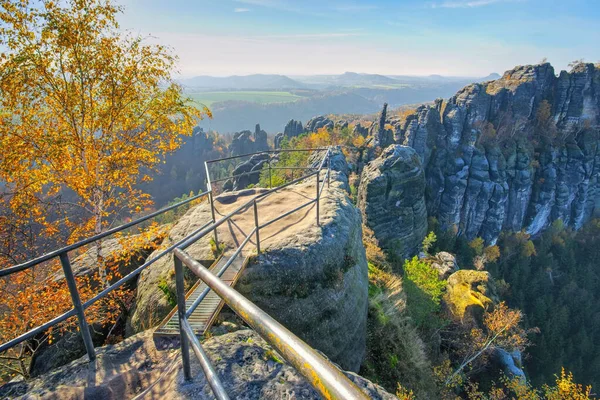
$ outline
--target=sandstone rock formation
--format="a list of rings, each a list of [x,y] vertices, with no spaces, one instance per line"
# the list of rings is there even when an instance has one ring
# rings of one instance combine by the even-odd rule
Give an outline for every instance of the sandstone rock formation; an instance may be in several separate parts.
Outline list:
[[[307,132],[315,132],[322,128],[333,129],[335,124],[335,122],[324,116],[319,116],[311,118],[306,124],[305,128]]]
[[[248,160],[236,167],[231,174],[232,176],[241,175],[241,176],[226,181],[223,188],[224,191],[234,191],[246,189],[249,185],[253,184],[254,185],[259,183],[260,177],[260,172],[264,166],[268,163],[270,157],[269,154],[255,154]]]
[[[458,266],[456,261],[456,257],[452,254],[447,252],[442,251],[437,253],[433,256],[428,258],[432,267],[438,271],[440,279],[445,280],[452,274],[458,270]]]
[[[348,197],[344,187],[348,177],[341,177],[338,171],[332,173],[331,189],[324,191],[320,206],[321,226],[313,224],[302,230],[288,235],[283,232],[273,241],[262,248],[262,253],[251,261],[240,278],[236,288],[277,320],[312,346],[321,351],[345,369],[358,371],[365,352],[368,288],[367,264],[362,239],[361,216]],[[311,193],[314,186],[313,180],[310,184]]]
[[[145,398],[182,399],[214,399],[196,357],[191,353],[192,382],[184,384],[178,340],[165,338],[153,339],[151,330],[126,339],[121,343],[97,349],[97,360],[91,369],[86,356],[40,377],[24,381],[10,383],[0,387],[0,397],[20,399],[43,398],[84,398],[92,400],[117,400],[136,397],[141,394]],[[249,400],[268,399],[277,400],[285,398],[304,399],[319,399],[320,397],[301,375],[271,349],[269,345],[252,330],[240,330],[235,332],[213,337],[204,343],[204,347],[216,370],[229,396],[233,399],[245,399]],[[347,376],[372,399],[389,400],[397,398],[377,385],[353,373],[346,372]]]
[[[370,135],[374,137],[374,146],[384,148],[395,142],[394,141],[394,134],[392,130],[386,128],[387,122],[387,110],[388,104],[384,103],[382,110],[379,117],[378,123],[372,125],[370,129]]]
[[[461,322],[470,319],[480,322],[484,311],[490,309],[494,304],[498,302],[498,298],[493,280],[489,272],[484,271],[466,270],[459,270],[451,275],[448,279],[447,288],[443,300],[445,306],[454,320]]]
[[[342,146],[333,146],[331,149],[330,156],[332,175],[332,179],[336,180],[342,184],[342,188],[347,192],[350,193],[349,178],[350,168],[342,151]],[[325,155],[326,151],[320,151],[312,153],[309,159],[308,165],[315,169],[319,167]],[[320,179],[325,176],[326,171],[323,171]],[[324,167],[327,168],[327,162]]]
[[[347,177],[345,173],[334,170],[332,174],[331,187],[324,190],[320,205],[320,226],[316,226],[314,206],[306,208],[261,231],[261,254],[257,257],[250,256],[251,261],[235,287],[301,338],[348,370],[358,370],[365,350],[368,291],[367,265],[362,240],[361,215],[347,196]],[[130,322],[130,333],[142,331],[156,325],[172,308],[165,294],[165,287],[174,293],[173,260],[170,255],[160,260],[143,272],[139,279],[136,303]],[[315,183],[314,178],[262,199],[259,206],[259,220],[265,221],[276,217],[315,196]],[[209,205],[204,203],[192,209],[176,223],[162,246],[166,246],[188,235],[211,219]],[[241,239],[230,238],[230,230],[248,232],[254,225],[253,213],[244,213],[229,226],[222,225],[219,236],[228,248],[236,248]],[[255,196],[260,190],[251,190],[226,193],[215,198],[216,208],[223,214]],[[197,260],[206,260],[208,265],[213,257],[209,235],[185,250]],[[332,167],[345,171],[347,167],[340,150],[340,157],[333,159]]]
[[[598,175],[600,157],[598,152],[600,125],[600,69],[592,64],[580,64],[568,73],[564,71],[557,77],[550,63],[516,68],[494,81],[469,85],[447,101],[437,101],[434,106],[422,107],[406,119],[396,135],[396,141],[414,147],[425,165],[427,181],[427,207],[429,215],[437,217],[443,228],[455,227],[469,239],[480,236],[490,243],[495,242],[501,230],[517,231],[524,229],[531,234],[536,234],[555,220],[562,219],[566,226],[578,228],[596,212],[600,203]]]
[[[267,133],[261,129],[259,124],[256,124],[254,133],[248,130],[241,131],[234,134],[232,142],[229,147],[230,152],[232,156],[247,154],[267,150],[269,149],[267,141]]]
[[[283,133],[279,133],[275,136],[274,141],[274,145],[277,149],[281,147],[281,144],[284,138],[290,139],[298,136],[304,133],[304,128],[301,121],[297,121],[293,119],[286,124]]]
[[[354,126],[353,131],[353,135],[355,136],[360,135],[364,137],[367,137],[369,133],[369,129],[367,127],[363,127],[360,123],[358,123]]]
[[[417,253],[427,230],[427,214],[424,195],[425,185],[425,178],[420,159],[415,150],[407,146],[391,145],[383,151],[380,157],[370,162],[364,167],[361,177],[358,195],[358,205],[363,215],[364,223],[373,230],[376,237],[383,248],[401,258],[409,258]]]

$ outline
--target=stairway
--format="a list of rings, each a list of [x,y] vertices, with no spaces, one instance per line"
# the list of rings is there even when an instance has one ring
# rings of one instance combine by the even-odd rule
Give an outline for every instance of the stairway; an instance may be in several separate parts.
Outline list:
[[[197,335],[202,335],[212,326],[223,306],[224,302],[218,295],[211,290],[194,311],[188,320],[192,328]],[[160,324],[153,334],[156,336],[168,336],[179,335],[179,325],[177,307],[175,307]],[[248,260],[243,254],[240,254],[227,269],[220,279],[230,286],[234,286],[241,273],[247,264]],[[199,279],[186,295],[186,310],[190,307],[207,286]],[[230,254],[224,254],[216,260],[210,268],[211,272],[216,274],[228,261],[234,250],[225,252]]]

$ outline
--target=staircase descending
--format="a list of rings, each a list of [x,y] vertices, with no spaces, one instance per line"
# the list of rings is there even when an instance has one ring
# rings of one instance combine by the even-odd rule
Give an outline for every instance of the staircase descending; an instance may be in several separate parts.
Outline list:
[[[198,335],[202,335],[212,326],[223,306],[224,302],[212,289],[194,311],[188,320],[194,332]],[[154,336],[179,336],[179,320],[176,306],[165,318],[154,332]],[[232,287],[233,287],[247,263],[247,257],[240,254],[236,258],[223,274],[220,280]],[[188,292],[186,295],[186,308],[189,309],[194,302],[207,286],[199,279]],[[228,261],[234,250],[226,251],[210,266],[211,272],[215,273],[221,269]]]

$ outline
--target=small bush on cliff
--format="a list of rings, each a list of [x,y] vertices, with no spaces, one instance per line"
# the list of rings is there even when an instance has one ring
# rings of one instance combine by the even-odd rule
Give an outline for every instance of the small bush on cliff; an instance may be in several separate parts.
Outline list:
[[[404,285],[408,299],[408,310],[418,326],[428,329],[437,329],[442,325],[442,321],[439,315],[441,308],[441,300],[443,292],[446,286],[446,281],[439,279],[437,271],[431,267],[427,262],[420,260],[415,256],[410,260],[406,260],[404,264]]]

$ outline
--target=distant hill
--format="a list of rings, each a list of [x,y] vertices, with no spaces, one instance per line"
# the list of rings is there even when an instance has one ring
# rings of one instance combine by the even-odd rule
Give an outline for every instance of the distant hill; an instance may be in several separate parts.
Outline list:
[[[501,75],[497,73],[491,73],[491,74],[483,78],[481,78],[481,81],[487,81],[496,80],[501,78]]]
[[[489,81],[500,77],[495,73],[482,78],[435,76],[390,76],[347,72],[340,75],[323,75],[288,77],[281,75],[264,75],[232,76],[224,78],[201,76],[180,81],[191,96],[205,102],[213,95],[214,99],[209,105],[213,113],[213,118],[202,121],[201,126],[224,134],[253,128],[256,123],[260,123],[262,128],[271,134],[282,131],[288,120],[293,119],[305,121],[317,115],[354,113],[363,114],[377,112],[385,102],[393,108],[408,104],[430,102],[437,98],[446,98],[451,96],[463,87],[471,83]],[[277,97],[278,101],[247,101],[254,96],[258,98],[275,95],[287,97]],[[283,90],[288,93],[268,93]],[[206,93],[217,90],[221,92]]]
[[[253,128],[257,123],[270,134],[283,131],[286,124],[290,119],[305,121],[315,116],[326,114],[343,114],[347,113],[354,114],[373,113],[378,111],[382,105],[351,91],[349,92],[331,92],[288,103],[261,104],[241,101],[230,101],[214,103],[212,109],[213,119],[203,119],[199,125],[206,129],[212,129],[222,133],[229,133]]]
[[[381,75],[375,74],[366,74],[351,72],[345,72],[345,73],[336,77],[333,81],[338,84],[342,86],[361,86],[384,85],[389,85],[398,84],[398,81],[389,77]]]
[[[305,85],[284,75],[277,75],[255,74],[256,75],[222,77],[202,76],[198,76],[191,78],[177,80],[185,89],[218,89],[241,90],[261,89],[262,90],[285,89],[300,89],[305,87]]]

